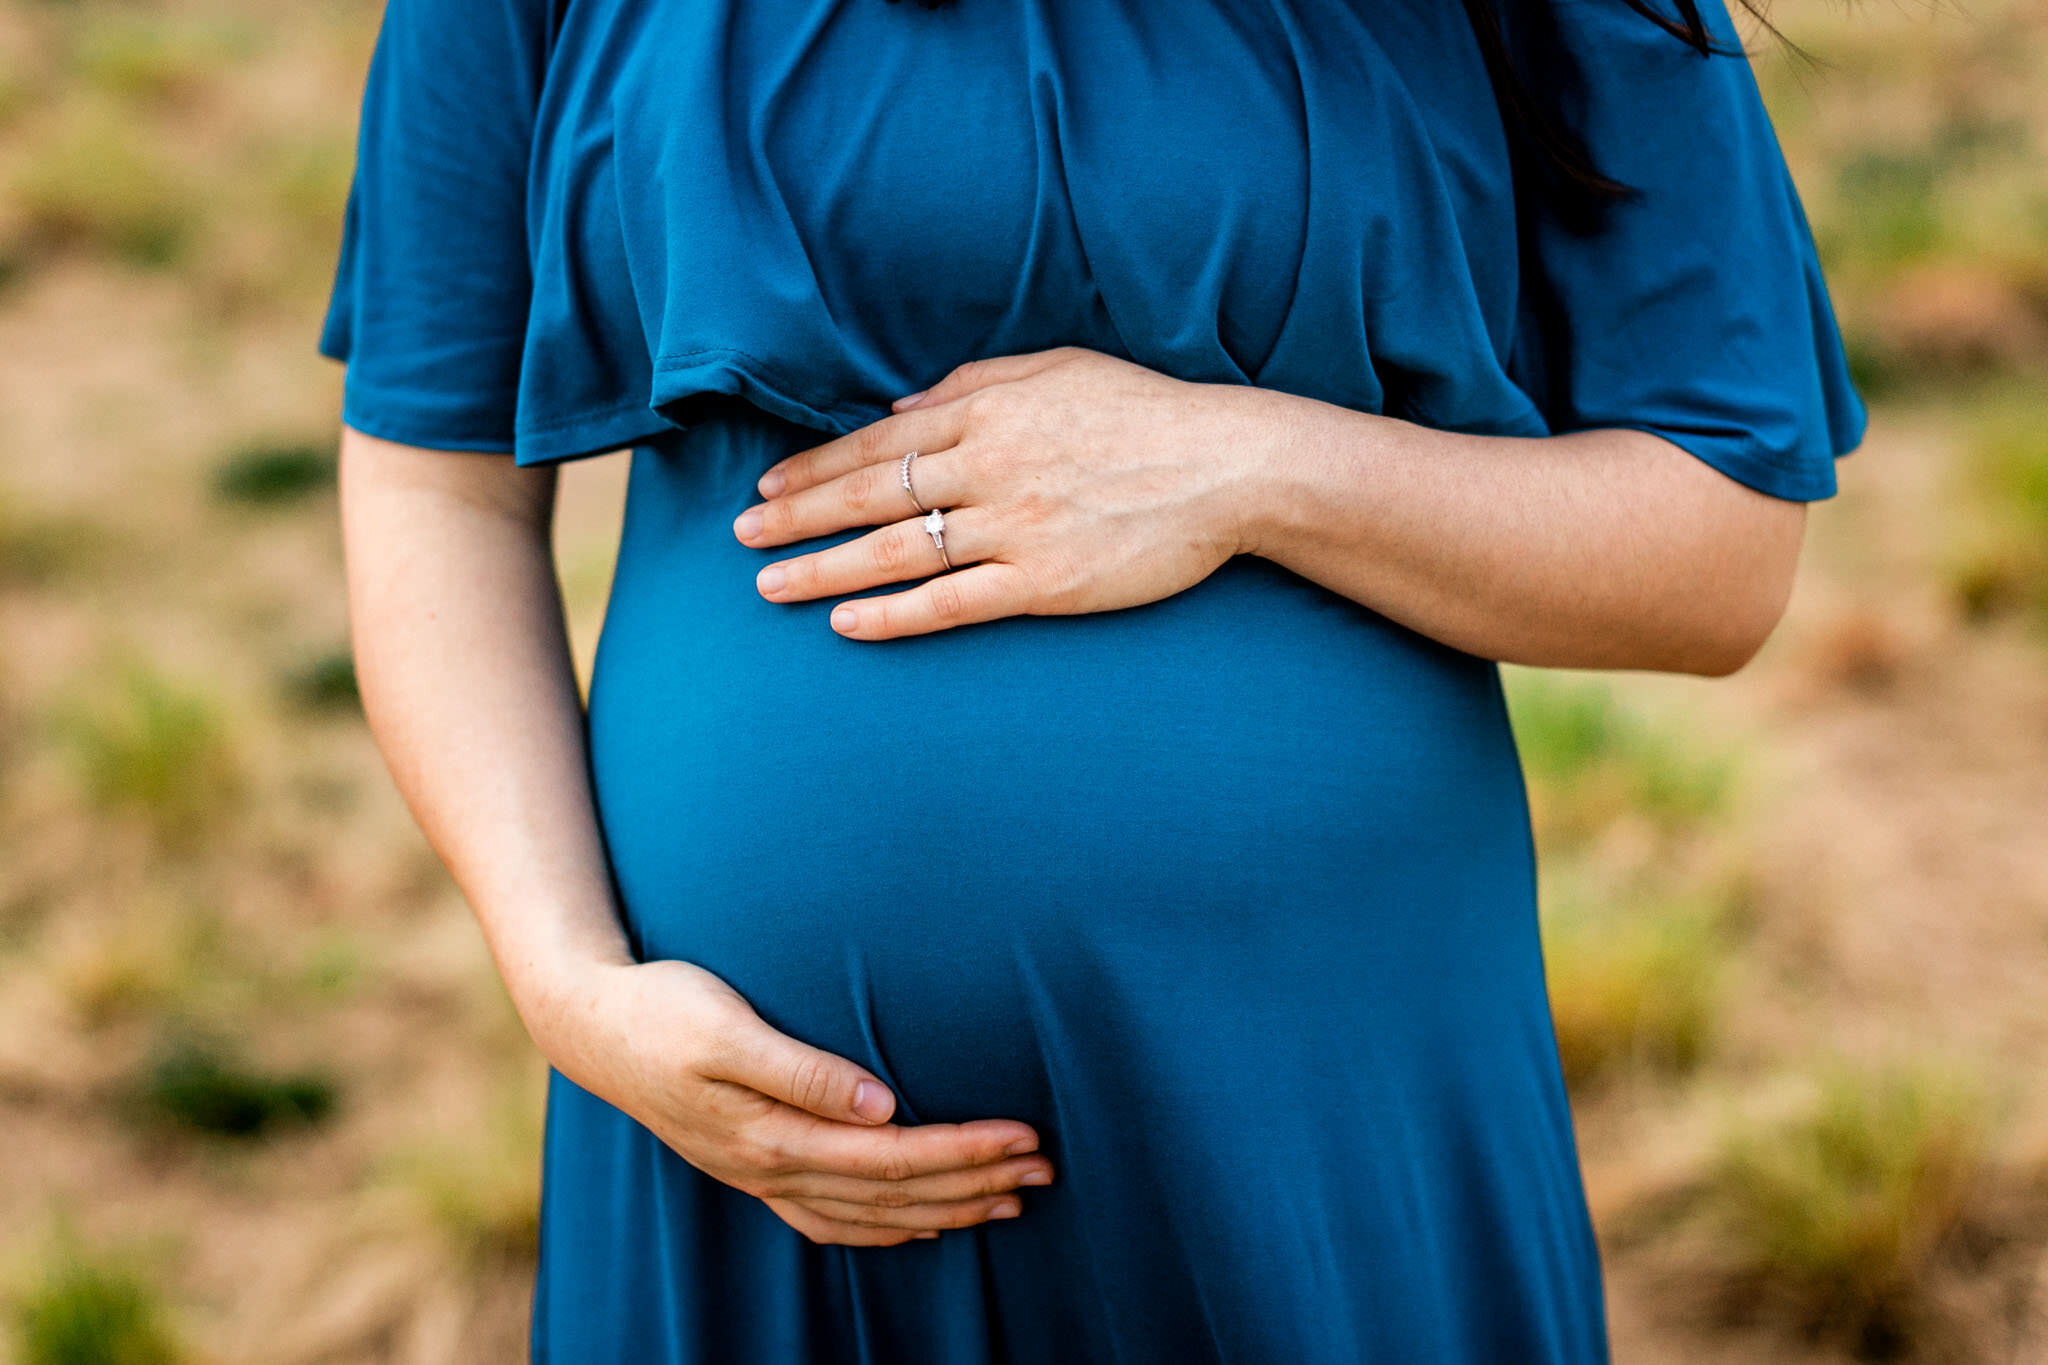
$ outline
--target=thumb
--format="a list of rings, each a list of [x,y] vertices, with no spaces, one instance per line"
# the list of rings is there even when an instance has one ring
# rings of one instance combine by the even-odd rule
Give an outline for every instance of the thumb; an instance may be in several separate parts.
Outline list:
[[[869,1071],[842,1056],[808,1045],[757,1019],[733,1044],[719,1066],[706,1074],[735,1082],[829,1120],[880,1125],[894,1113],[895,1101],[888,1087]]]

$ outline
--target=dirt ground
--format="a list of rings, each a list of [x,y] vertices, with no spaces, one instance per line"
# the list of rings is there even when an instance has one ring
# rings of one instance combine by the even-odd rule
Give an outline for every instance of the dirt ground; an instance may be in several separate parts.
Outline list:
[[[270,1365],[515,1360],[524,1356],[542,1067],[499,988],[469,913],[407,817],[333,668],[347,647],[332,487],[291,482],[295,451],[330,452],[342,376],[313,353],[375,5],[340,3],[282,12],[221,0],[152,6],[0,0],[0,1134],[0,1361],[202,1359]],[[1986,473],[1986,410],[2041,411],[2048,363],[2048,17],[2032,6],[1842,8],[1816,0],[1772,10],[1838,69],[1803,87],[1773,63],[1764,84],[1810,207],[1873,406],[1869,439],[1839,466],[1841,495],[1811,508],[1803,567],[1783,624],[1753,664],[1728,679],[1602,674],[1617,707],[1686,752],[1735,754],[1740,793],[1671,833],[1629,816],[1543,837],[1545,865],[1648,891],[1608,894],[1613,923],[1725,881],[1735,925],[1716,952],[1712,1041],[1682,1066],[1642,1060],[1643,1025],[1617,1023],[1630,1054],[1573,1089],[1574,1118],[1601,1240],[1617,1362],[2048,1362],[2048,581],[2045,483]],[[1991,1097],[1947,1167],[1938,1141],[1900,1187],[1820,1157],[1812,1197],[1877,1208],[1864,1232],[1712,1230],[1742,1192],[1719,1175],[1727,1131],[1803,1113],[1823,1059],[1871,1068],[1914,1057]],[[585,670],[601,619],[626,465],[614,455],[564,471],[558,559]],[[242,1137],[177,1106],[163,1058],[190,1034],[266,1104],[297,1076],[327,1098]],[[59,1309],[81,1316],[98,1355],[50,1355]],[[1535,795],[1556,811],[1578,798],[1577,779],[1534,774]]]

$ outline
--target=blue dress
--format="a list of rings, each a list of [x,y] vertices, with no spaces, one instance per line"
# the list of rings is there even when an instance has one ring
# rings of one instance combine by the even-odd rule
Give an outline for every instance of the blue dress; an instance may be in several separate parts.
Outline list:
[[[1462,7],[1439,0],[968,0],[939,11],[875,0],[390,0],[365,94],[359,158],[322,351],[347,363],[344,420],[374,436],[537,464],[632,447],[625,527],[588,708],[593,783],[628,934],[642,957],[690,959],[729,980],[777,1028],[866,1065],[895,1088],[902,1123],[1013,1117],[1034,1124],[1058,1175],[1012,1219],[889,1248],[816,1245],[558,1074],[551,1076],[532,1348],[537,1362],[1051,1365],[1055,1362],[1599,1362],[1607,1357],[1601,1278],[1547,1004],[1526,796],[1495,663],[1429,639],[1267,560],[1240,556],[1182,594],[1122,612],[1003,620],[880,644],[842,639],[825,622],[833,600],[774,605],[753,588],[768,558],[730,533],[769,463],[886,415],[888,403],[976,357],[1080,344],[1190,380],[1254,384],[1448,429],[1513,436],[1632,426],[1772,497],[1824,499],[1864,426],[1807,224],[1744,57],[1701,56],[1615,0],[1555,0],[1545,62],[1599,168],[1644,192],[1591,232],[1517,194],[1507,134]],[[1717,37],[1737,39],[1720,0],[1700,3]]]

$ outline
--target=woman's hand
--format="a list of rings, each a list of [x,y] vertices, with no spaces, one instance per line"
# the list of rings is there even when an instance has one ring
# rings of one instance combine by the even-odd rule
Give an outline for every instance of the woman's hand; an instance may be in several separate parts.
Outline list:
[[[884,639],[1018,614],[1066,614],[1109,610],[1164,598],[1193,586],[1245,547],[1245,489],[1256,471],[1243,456],[1247,420],[1259,422],[1270,440],[1276,394],[1243,386],[1190,383],[1100,353],[1070,347],[969,363],[927,391],[898,401],[894,415],[778,462],[759,481],[766,502],[740,515],[734,533],[748,546],[772,547],[861,525],[881,527],[868,535],[764,567],[757,581],[762,595],[776,602],[800,601],[927,577],[914,589],[842,604],[832,612],[832,627],[853,639]],[[899,476],[901,458],[913,448],[917,501],[944,510],[944,541],[954,572],[945,566]]]
[[[663,960],[593,966],[520,1003],[521,1013],[541,1050],[571,1080],[635,1118],[698,1170],[764,1201],[780,1218],[814,1242],[882,1246],[1011,1215],[1021,1207],[1020,1185],[1050,1183],[1051,1169],[1029,1124],[1005,1119],[905,1126],[886,1123],[895,1103],[887,1087],[865,1068],[773,1029],[721,978],[690,963]]]

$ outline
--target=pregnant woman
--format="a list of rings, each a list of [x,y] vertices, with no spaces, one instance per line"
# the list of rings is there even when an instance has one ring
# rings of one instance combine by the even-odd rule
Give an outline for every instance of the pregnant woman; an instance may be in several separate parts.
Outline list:
[[[1716,0],[1661,10],[1642,0],[971,0],[935,9],[870,0],[390,0],[373,63],[325,354],[346,361],[343,521],[359,674],[374,733],[411,807],[464,890],[551,1075],[532,1351],[537,1362],[942,1365],[1601,1362],[1607,1351],[1600,1273],[1545,994],[1528,808],[1496,663],[1728,674],[1754,655],[1784,610],[1804,520],[1864,428],[1808,227],[1728,11]],[[576,692],[548,545],[557,463],[630,447],[625,526],[586,711]]]

